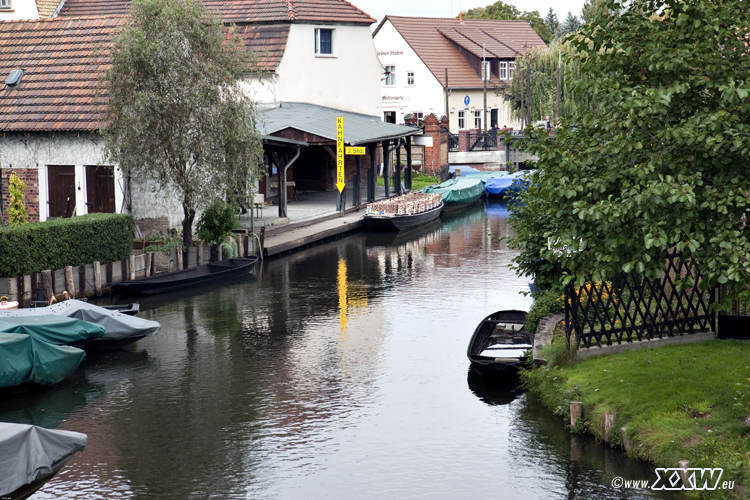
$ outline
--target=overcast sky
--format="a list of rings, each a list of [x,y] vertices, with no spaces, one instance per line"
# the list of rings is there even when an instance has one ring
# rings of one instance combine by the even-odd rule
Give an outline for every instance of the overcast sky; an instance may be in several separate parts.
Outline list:
[[[458,15],[459,10],[465,11],[469,9],[493,4],[495,0],[350,0],[350,2],[380,21],[386,15],[416,16],[427,17],[454,17]],[[551,6],[554,11],[561,22],[570,10],[574,15],[580,15],[585,0],[503,0],[507,4],[511,4],[521,11],[529,11],[538,10],[543,18]]]

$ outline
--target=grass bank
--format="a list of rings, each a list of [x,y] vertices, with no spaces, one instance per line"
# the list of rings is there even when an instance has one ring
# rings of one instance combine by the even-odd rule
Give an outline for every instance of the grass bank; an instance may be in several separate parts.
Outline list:
[[[735,481],[734,491],[704,491],[703,496],[714,498],[747,498],[750,493],[750,428],[742,425],[750,412],[750,343],[722,340],[687,345],[669,346],[592,358],[568,367],[542,367],[524,373],[523,377],[530,391],[536,394],[544,404],[568,423],[570,419],[569,403],[574,400],[583,402],[583,417],[573,432],[588,432],[603,440],[602,417],[606,412],[616,415],[614,430],[609,437],[614,446],[623,446],[622,428],[626,428],[626,437],[632,443],[628,455],[650,462],[659,467],[678,467],[681,460],[689,460],[689,467],[725,469],[721,480]]]
[[[438,178],[421,173],[413,172],[412,175],[412,190],[416,191],[417,190],[427,186],[440,183],[440,180]],[[384,177],[378,176],[377,181],[379,187],[384,187]],[[392,188],[394,180],[391,176],[390,183]],[[402,173],[402,181],[403,179],[403,171]]]

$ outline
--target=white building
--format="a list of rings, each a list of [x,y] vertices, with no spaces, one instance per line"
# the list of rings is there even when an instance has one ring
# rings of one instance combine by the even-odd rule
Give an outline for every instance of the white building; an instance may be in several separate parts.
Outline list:
[[[386,16],[372,34],[380,60],[385,69],[385,77],[381,83],[381,99],[383,120],[403,124],[405,115],[414,114],[421,117],[433,112],[438,116],[447,115],[450,120],[450,130],[454,133],[461,129],[480,129],[484,128],[482,65],[483,59],[490,69],[490,77],[487,83],[487,129],[493,125],[519,127],[520,123],[513,120],[500,91],[511,82],[515,59],[525,51],[545,44],[525,21],[478,20],[463,20],[447,18],[423,18]]]
[[[0,21],[19,20],[47,19],[53,17],[59,7],[62,3],[62,0],[0,0]]]

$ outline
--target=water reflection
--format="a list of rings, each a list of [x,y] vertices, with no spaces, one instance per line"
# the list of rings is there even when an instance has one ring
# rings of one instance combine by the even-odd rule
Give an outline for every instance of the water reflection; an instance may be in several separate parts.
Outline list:
[[[480,400],[489,405],[506,405],[517,399],[524,392],[521,386],[522,382],[516,374],[510,375],[505,374],[496,376],[488,375],[483,377],[478,375],[473,369],[469,368],[467,380],[470,389]]]
[[[0,420],[37,423],[88,433],[89,445],[36,498],[228,499],[391,498],[499,498],[512,491],[516,498],[561,498],[584,494],[589,482],[570,482],[571,446],[552,446],[545,442],[570,440],[563,428],[544,424],[547,413],[531,411],[527,397],[507,388],[489,387],[467,378],[466,346],[478,321],[498,309],[527,309],[531,299],[520,294],[528,285],[506,266],[515,253],[486,234],[508,235],[507,211],[488,204],[445,219],[426,229],[398,235],[375,235],[361,232],[265,263],[256,276],[141,300],[142,315],[162,323],[162,332],[125,350],[86,360],[74,378],[46,392],[2,401]],[[606,486],[605,473],[596,476],[597,452],[584,450],[583,456],[592,456],[588,479],[607,498],[624,498]]]

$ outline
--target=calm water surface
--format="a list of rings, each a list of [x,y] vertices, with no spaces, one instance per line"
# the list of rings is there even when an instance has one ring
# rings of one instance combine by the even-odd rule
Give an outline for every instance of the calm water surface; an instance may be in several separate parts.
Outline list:
[[[508,235],[507,212],[501,204],[486,204],[415,232],[397,235],[358,233],[266,263],[255,276],[191,291],[141,300],[141,315],[162,323],[161,333],[123,350],[89,356],[77,373],[52,389],[0,400],[0,420],[85,432],[90,442],[34,499],[446,499],[655,498],[650,491],[617,491],[610,486],[611,478],[653,479],[652,469],[586,439],[571,438],[558,419],[510,384],[488,383],[471,375],[465,352],[471,333],[482,318],[498,309],[528,309],[531,300],[518,293],[528,289],[528,281],[517,277],[507,266],[514,253],[486,234]]]

